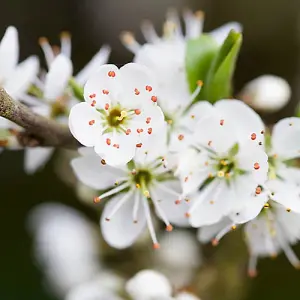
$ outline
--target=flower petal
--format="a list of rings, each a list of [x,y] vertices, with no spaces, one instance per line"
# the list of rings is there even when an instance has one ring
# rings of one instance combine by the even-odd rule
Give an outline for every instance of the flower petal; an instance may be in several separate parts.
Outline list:
[[[109,201],[106,205],[102,214],[101,219],[101,226],[103,237],[108,244],[113,247],[118,249],[122,249],[131,246],[141,233],[144,229],[146,224],[146,220],[143,209],[141,209],[141,204],[138,214],[138,222],[133,224],[132,217],[134,203],[132,195],[132,199],[128,199],[110,221],[106,221],[105,218],[109,215],[113,208],[121,199],[124,195],[124,192]]]
[[[85,146],[90,147],[95,146],[97,139],[100,139],[102,132],[102,127],[100,123],[100,114],[92,107],[86,102],[82,102],[73,106],[70,112],[69,119],[69,126],[70,130],[73,135],[79,142]],[[91,126],[90,121],[95,121]]]
[[[97,141],[95,148],[96,153],[102,157],[106,162],[108,164],[114,166],[124,165],[130,161],[134,157],[136,150],[138,141],[137,140],[137,136],[132,134],[128,135],[121,133],[109,133],[101,136]],[[107,141],[110,140],[109,144]]]
[[[200,300],[199,298],[194,295],[187,292],[180,292],[180,293],[176,295],[175,300]]]
[[[0,46],[0,82],[5,82],[5,81],[12,73],[14,69],[17,64],[19,57],[19,50],[18,33],[16,28],[12,26],[11,26],[7,28],[5,33],[1,41]]]
[[[118,101],[123,97],[122,92],[123,92],[122,87],[122,80],[121,76],[120,71],[115,65],[110,64],[106,64],[99,67],[97,71],[88,79],[84,87],[84,97],[86,102],[90,104],[94,103],[95,108],[104,109],[106,104],[110,104],[112,99]]]
[[[97,71],[100,66],[107,63],[111,50],[109,46],[103,46],[94,56],[88,63],[76,76],[76,80],[79,84],[84,85],[89,78],[91,76]]]
[[[92,154],[76,158],[71,161],[71,165],[77,178],[83,183],[88,186],[94,189],[101,190],[106,189],[110,187],[113,187],[118,178],[126,176],[125,172],[119,169],[114,168],[107,165],[103,165],[101,162],[101,158],[93,151]]]
[[[29,148],[25,149],[24,167],[27,174],[31,174],[35,173],[38,169],[45,165],[46,163],[50,158],[54,151],[54,149],[52,148],[47,148],[37,147],[35,148]]]
[[[264,129],[264,125],[260,117],[256,112],[243,102],[239,100],[219,100],[215,105],[217,111],[221,119],[224,119],[224,124],[229,123],[235,131],[240,143],[247,141],[249,141],[258,145],[259,142],[264,142],[264,134],[263,136]],[[256,135],[254,140],[254,134]]]
[[[233,30],[236,32],[241,32],[242,30],[243,29],[241,24],[236,22],[230,22],[225,24],[220,27],[215,29],[209,33],[216,41],[219,45],[222,45],[231,30]]]
[[[62,96],[68,84],[68,82],[72,75],[73,69],[72,63],[70,59],[64,55],[60,54],[54,59],[46,76],[45,81],[44,94],[44,98],[51,101],[55,100],[59,97]]]
[[[25,93],[34,80],[37,75],[39,67],[39,62],[37,57],[33,56],[31,56],[18,65],[7,79],[4,84],[4,87],[9,94],[14,98],[18,99],[23,95],[21,94]]]
[[[282,159],[288,160],[289,159],[295,158],[300,156],[300,142],[299,138],[300,130],[300,118],[293,117],[291,118],[287,118],[283,119],[276,123],[273,129],[272,138],[272,146],[273,148],[272,153],[278,155]]]

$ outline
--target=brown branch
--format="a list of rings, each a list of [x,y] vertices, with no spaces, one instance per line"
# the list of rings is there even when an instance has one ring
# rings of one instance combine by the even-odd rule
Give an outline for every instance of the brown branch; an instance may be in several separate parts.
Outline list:
[[[69,148],[78,148],[80,145],[70,132],[68,127],[36,114],[26,106],[12,99],[2,87],[0,90],[0,116],[1,116],[15,123],[25,129],[25,132],[20,133],[20,137],[24,146],[47,146]]]

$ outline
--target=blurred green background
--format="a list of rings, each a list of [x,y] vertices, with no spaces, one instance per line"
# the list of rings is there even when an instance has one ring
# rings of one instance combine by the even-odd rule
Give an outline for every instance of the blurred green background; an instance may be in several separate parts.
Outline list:
[[[244,24],[244,40],[235,78],[235,86],[236,92],[249,80],[262,74],[271,73],[286,78],[293,88],[293,98],[289,105],[279,114],[287,117],[298,102],[300,90],[300,63],[299,59],[300,49],[300,17],[300,0],[205,0],[201,1],[191,0],[71,0],[60,1],[56,0],[1,0],[0,31],[1,37],[7,25],[15,25],[19,30],[22,59],[34,53],[42,56],[37,41],[40,36],[47,36],[53,43],[58,43],[58,35],[63,30],[69,30],[73,36],[73,61],[76,69],[80,69],[99,48],[104,43],[110,44],[113,50],[111,60],[116,64],[123,64],[129,61],[131,56],[119,42],[119,33],[123,30],[133,30],[140,39],[139,23],[145,18],[153,20],[158,30],[161,26],[167,7],[183,8],[187,6],[195,10],[201,9],[206,12],[205,30],[209,31],[225,22],[235,20]],[[1,243],[0,300],[18,300],[22,299],[39,300],[54,299],[43,286],[41,273],[35,265],[32,256],[30,239],[26,231],[25,222],[28,211],[36,204],[48,201],[57,201],[67,203],[82,210],[97,222],[96,213],[79,203],[74,192],[58,179],[51,162],[44,169],[32,176],[26,176],[22,170],[23,156],[21,152],[4,152],[0,157],[1,227]],[[244,285],[250,287],[244,299],[248,300],[273,299],[299,299],[298,282],[300,283],[300,271],[294,270],[282,254],[275,260],[266,259],[259,262],[259,275],[255,280],[246,279]],[[225,252],[223,259],[229,258],[232,254]],[[246,255],[240,263],[247,264]],[[300,246],[295,248],[300,255]],[[275,120],[278,115],[268,117]]]

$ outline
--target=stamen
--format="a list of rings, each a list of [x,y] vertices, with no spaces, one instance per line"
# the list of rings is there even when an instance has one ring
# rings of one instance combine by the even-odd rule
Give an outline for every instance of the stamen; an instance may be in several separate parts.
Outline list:
[[[140,115],[141,114],[141,110],[139,109],[135,109],[135,111],[134,111],[136,115]]]
[[[127,134],[125,135],[129,135],[131,133],[131,129],[127,129],[125,133]]]
[[[257,275],[257,256],[252,254],[249,259],[248,268],[248,276],[252,278],[256,277]]]
[[[98,197],[96,198],[99,198],[99,201],[105,198],[113,195],[125,189],[130,186],[130,183],[129,182],[125,182],[125,183],[110,190],[104,193]]]
[[[120,148],[120,145],[119,144],[115,144],[112,146],[118,149]]]
[[[140,91],[136,88],[134,89],[135,95],[139,95],[140,93]]]
[[[122,110],[120,114],[120,117],[117,117],[117,120],[121,121],[125,118],[127,117],[127,111]]]
[[[204,17],[204,13],[201,11],[197,11],[194,15],[190,10],[186,10],[184,13],[184,19],[186,27],[186,34],[187,38],[191,39],[198,38],[201,34],[203,29]]]
[[[107,222],[108,221],[118,212],[118,211],[126,202],[132,195],[133,193],[132,189],[131,191],[127,192],[116,204],[113,208],[109,215],[105,218]]]
[[[105,110],[108,110],[109,108],[109,104],[107,102],[104,107]]]
[[[157,97],[156,96],[152,96],[151,99],[155,104],[157,101]]]
[[[102,91],[103,94],[108,95],[109,93],[109,91],[104,89]]]
[[[107,138],[106,140],[106,144],[110,146],[111,144],[111,139]]]
[[[135,194],[134,200],[133,215],[133,222],[136,223],[138,222],[138,212],[140,200],[140,194],[141,193],[137,192]]]
[[[150,124],[151,121],[151,117],[147,117],[146,120],[146,124]]]
[[[90,122],[89,120],[89,125],[91,125],[91,126],[95,124],[95,120],[91,120]]]
[[[152,90],[152,86],[146,85],[146,88],[145,86],[146,91],[151,92]]]
[[[51,47],[49,43],[47,38],[43,37],[39,38],[39,43],[41,47],[45,57],[45,59],[49,70],[51,64],[53,61],[55,57],[55,56]]]
[[[94,93],[92,94],[91,95],[90,93],[89,98],[91,98],[91,99],[96,97],[96,94]]]
[[[130,32],[125,32],[121,33],[121,40],[125,47],[130,51],[135,54],[138,52],[141,47],[141,46],[135,39],[134,35]]]
[[[258,195],[261,194],[262,190],[262,189],[259,185],[256,189],[255,193]]]
[[[109,71],[108,74],[109,77],[114,78],[116,75],[117,74],[113,71]]]
[[[136,146],[137,148],[141,148],[142,147],[142,143],[138,143],[140,144],[136,144]]]
[[[182,141],[184,139],[184,135],[183,134],[179,134],[181,135],[178,135],[178,140]]]
[[[260,166],[258,162],[257,162],[255,163],[254,164],[254,169],[256,170],[260,169]]]
[[[256,135],[257,134],[253,133],[251,135],[251,140],[255,140],[256,139]]]
[[[224,124],[224,119],[221,119],[220,121],[220,125],[223,126]]]
[[[64,30],[61,34],[61,53],[62,53],[69,58],[71,57],[71,36],[69,32],[65,31]]]
[[[149,135],[152,134],[152,128],[148,128],[147,132],[148,132]]]
[[[160,39],[157,34],[153,25],[150,21],[146,20],[142,23],[141,29],[146,41],[152,43],[156,43],[160,41]]]
[[[160,247],[158,242],[157,239],[153,224],[152,222],[151,215],[149,207],[149,204],[147,199],[143,199],[142,202],[143,202],[144,210],[148,227],[149,232],[152,240],[153,241],[153,245],[154,249],[158,249]]]
[[[139,129],[138,127],[137,132],[138,134],[139,132],[139,134],[143,132],[143,129],[141,128]]]
[[[190,97],[190,103],[192,103],[196,98],[199,94],[201,90],[203,85],[203,81],[199,80],[197,82],[197,86],[196,88]]]
[[[231,225],[227,226],[220,231],[213,240],[214,242],[214,243],[218,244],[221,239],[229,232],[236,229],[236,225],[234,224],[229,224]]]
[[[92,107],[95,107],[96,103],[96,100],[93,100],[91,104]]]
[[[106,161],[103,159],[102,158],[101,163],[102,165],[106,165]]]

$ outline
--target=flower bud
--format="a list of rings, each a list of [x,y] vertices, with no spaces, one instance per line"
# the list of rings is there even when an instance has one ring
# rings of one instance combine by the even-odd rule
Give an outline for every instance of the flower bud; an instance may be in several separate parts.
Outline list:
[[[287,81],[280,77],[271,75],[263,75],[247,83],[241,92],[240,97],[242,100],[257,111],[270,113],[278,111],[286,105],[290,99],[291,95],[291,89]]]

